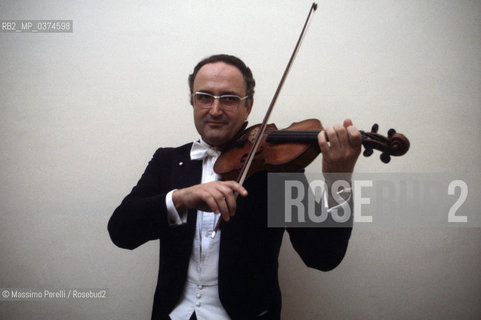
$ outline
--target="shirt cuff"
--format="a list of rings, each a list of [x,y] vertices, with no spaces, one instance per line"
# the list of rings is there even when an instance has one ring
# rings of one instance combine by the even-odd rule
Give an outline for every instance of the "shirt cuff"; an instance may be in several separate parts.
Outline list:
[[[180,215],[175,207],[175,206],[172,199],[172,196],[173,192],[177,189],[174,189],[167,193],[165,200],[166,201],[167,215],[169,225],[179,225],[183,224],[187,222],[187,211],[184,212]]]
[[[352,195],[351,193],[349,196],[345,201],[338,204],[334,206],[329,208],[328,201],[328,196],[326,191],[324,191],[323,194],[323,204],[328,213],[329,213],[332,211],[342,207],[346,205],[346,202],[348,206],[351,199]]]

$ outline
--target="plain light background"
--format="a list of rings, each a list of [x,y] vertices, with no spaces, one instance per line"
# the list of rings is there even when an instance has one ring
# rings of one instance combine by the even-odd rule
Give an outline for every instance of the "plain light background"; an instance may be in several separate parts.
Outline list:
[[[112,211],[133,187],[158,146],[175,146],[197,139],[188,98],[187,76],[200,59],[219,52],[240,56],[253,70],[257,85],[251,124],[260,123],[297,39],[311,3],[307,1],[1,1],[0,19],[73,19],[73,34],[0,34],[0,288],[107,288],[109,297],[104,300],[57,300],[34,302],[0,302],[0,319],[149,319],[158,268],[158,243],[150,242],[133,251],[119,249],[110,242],[106,227]],[[347,1],[321,1],[271,118],[280,128],[305,118],[319,118],[326,127],[350,117],[360,129],[368,130],[377,121],[383,134],[392,126],[412,141],[409,153],[385,166],[375,156],[358,160],[356,172],[443,173],[475,174],[479,172],[481,130],[481,1],[405,0]],[[479,319],[481,315],[481,233],[479,228],[405,227],[355,226],[345,260],[338,268],[325,274],[305,267],[285,236],[280,258],[280,279],[283,296],[283,319]],[[320,170],[319,159],[307,169],[313,172]]]

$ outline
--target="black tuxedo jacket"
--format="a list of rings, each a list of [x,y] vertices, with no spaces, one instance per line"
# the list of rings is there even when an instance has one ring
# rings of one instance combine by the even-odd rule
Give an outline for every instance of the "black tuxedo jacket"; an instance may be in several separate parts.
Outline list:
[[[189,210],[186,224],[178,226],[170,226],[167,219],[165,197],[169,190],[182,188],[201,183],[202,161],[190,161],[191,143],[177,148],[163,148],[157,150],[138,183],[114,212],[108,224],[108,228],[112,241],[121,248],[133,249],[150,240],[158,239],[160,244],[158,280],[153,305],[152,319],[169,319],[168,315],[178,303],[184,288],[196,225],[196,210]],[[263,172],[249,177],[244,185],[250,194],[245,198],[239,197],[237,201],[237,214],[227,223],[222,226],[219,262],[219,295],[224,308],[233,320],[257,319],[258,315],[264,314],[263,319],[280,319],[281,297],[278,281],[278,256],[285,228],[267,228],[267,174]],[[287,229],[293,246],[307,266],[326,271],[336,267],[344,257],[351,231],[350,228],[295,228]]]

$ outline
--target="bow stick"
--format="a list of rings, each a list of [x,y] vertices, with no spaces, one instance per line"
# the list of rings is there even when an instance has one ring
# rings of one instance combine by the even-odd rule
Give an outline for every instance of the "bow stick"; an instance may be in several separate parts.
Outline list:
[[[237,181],[242,186],[246,177],[261,140],[267,126],[267,123],[274,107],[276,101],[284,83],[288,73],[294,60],[296,56],[308,27],[312,14],[317,8],[317,3],[313,3],[310,9],[306,20],[298,40],[278,86],[272,99],[263,121],[252,146],[249,152],[245,162],[238,176]],[[216,233],[220,227],[222,220],[223,219],[219,219],[214,230],[211,235],[211,239],[215,237]]]

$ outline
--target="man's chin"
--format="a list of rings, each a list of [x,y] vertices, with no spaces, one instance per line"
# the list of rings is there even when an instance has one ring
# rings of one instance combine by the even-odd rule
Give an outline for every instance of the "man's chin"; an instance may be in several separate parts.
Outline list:
[[[207,143],[212,146],[221,146],[227,143],[231,138],[232,137],[226,137],[225,133],[218,132],[218,134],[212,132],[212,134],[209,134],[202,137],[203,140]]]
[[[226,142],[227,142],[224,138],[215,136],[207,136],[202,139],[207,143],[212,146],[218,146],[222,145]]]

